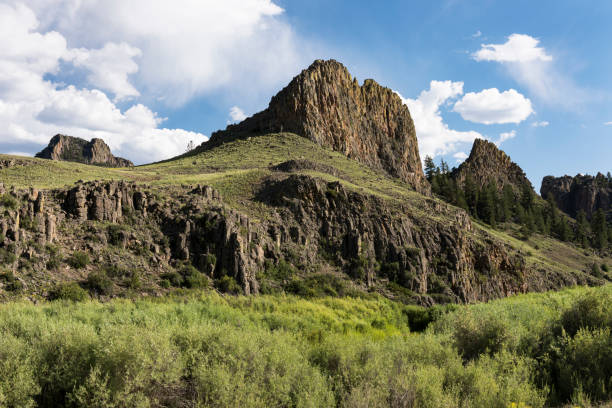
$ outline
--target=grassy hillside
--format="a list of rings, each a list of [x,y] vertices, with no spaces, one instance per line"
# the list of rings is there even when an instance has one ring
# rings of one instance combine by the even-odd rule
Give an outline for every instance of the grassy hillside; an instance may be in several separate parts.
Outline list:
[[[526,407],[559,406],[569,402],[578,407],[612,398],[610,373],[612,369],[612,285],[594,289],[577,288],[555,293],[522,295],[484,304],[428,309],[400,305],[385,299],[328,298],[305,300],[290,296],[224,297],[206,291],[184,297],[134,301],[116,300],[103,304],[96,302],[7,303],[0,306],[0,406],[145,407],[149,406],[342,407]]]
[[[389,204],[408,206],[413,216],[450,225],[456,223],[455,214],[457,210],[440,200],[418,194],[403,182],[371,169],[297,135],[284,133],[254,137],[228,142],[213,149],[167,161],[131,168],[112,169],[75,163],[0,155],[0,159],[13,159],[19,164],[0,170],[0,181],[8,187],[49,189],[70,186],[79,180],[125,180],[149,185],[158,197],[170,196],[173,190],[184,190],[184,186],[199,184],[210,185],[220,191],[224,203],[250,216],[251,220],[262,220],[269,216],[270,208],[254,198],[263,180],[280,173],[272,167],[289,160],[306,161],[314,165],[293,169],[294,173],[303,174],[330,181],[338,181],[348,190],[379,197]],[[535,270],[557,271],[556,276],[565,276],[569,282],[579,276],[591,273],[592,264],[612,264],[612,259],[603,258],[592,252],[536,234],[526,241],[520,240],[517,227],[511,224],[502,226],[497,230],[473,220],[474,229],[468,233],[474,240],[482,242],[498,241],[522,254],[526,259],[529,267]],[[602,271],[601,281],[612,278],[607,271]],[[142,287],[144,291],[155,290],[153,281],[151,287]]]

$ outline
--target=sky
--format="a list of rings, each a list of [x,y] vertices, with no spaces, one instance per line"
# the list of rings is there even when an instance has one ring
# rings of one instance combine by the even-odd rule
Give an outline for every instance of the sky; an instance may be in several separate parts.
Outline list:
[[[485,138],[495,143],[521,166],[538,191],[544,176],[612,171],[612,53],[608,51],[612,36],[612,1],[540,1],[446,0],[442,1],[227,0],[0,0],[0,153],[32,155],[41,150],[53,135],[60,133],[86,138],[100,137],[108,143],[114,153],[140,164],[168,158],[184,152],[190,140],[199,145],[215,131],[266,108],[270,98],[315,59],[337,59],[361,82],[369,77],[397,92],[409,108],[416,127],[420,152],[457,167],[468,155],[474,138]]]

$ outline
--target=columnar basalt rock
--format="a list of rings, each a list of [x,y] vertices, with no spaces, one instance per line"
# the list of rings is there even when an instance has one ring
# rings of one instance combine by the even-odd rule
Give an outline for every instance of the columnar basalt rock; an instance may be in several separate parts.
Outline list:
[[[333,60],[318,60],[294,78],[289,85],[272,98],[268,108],[239,124],[228,126],[226,130],[213,133],[210,140],[201,146],[199,150],[210,148],[231,139],[250,135],[281,132],[290,132],[306,137],[322,146],[330,148],[373,168],[382,170],[409,183],[422,193],[429,193],[429,187],[422,170],[414,124],[408,109],[396,93],[370,79],[365,80],[361,86],[342,64]]]
[[[115,156],[111,153],[110,149],[102,139],[95,138],[88,142],[87,140],[75,137],[58,134],[51,139],[48,146],[40,152],[36,154],[36,157],[54,160],[69,161],[111,167],[132,167],[133,163],[131,161]]]
[[[574,218],[580,210],[583,210],[589,219],[599,208],[604,210],[612,221],[612,181],[599,172],[595,177],[588,175],[578,175],[574,177],[568,176],[559,177],[547,176],[543,179],[540,191],[542,197],[546,199],[551,195],[560,209]]]
[[[511,159],[508,155],[497,147],[494,143],[481,139],[475,139],[470,155],[459,167],[452,175],[459,183],[463,184],[468,176],[481,188],[492,181],[495,182],[500,190],[506,185],[511,186],[516,193],[520,192],[524,186],[528,186],[532,190],[533,188],[524,171],[515,163]]]

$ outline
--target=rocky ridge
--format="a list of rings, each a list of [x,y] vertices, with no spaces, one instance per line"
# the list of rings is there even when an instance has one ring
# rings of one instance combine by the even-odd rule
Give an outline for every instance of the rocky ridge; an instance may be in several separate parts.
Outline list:
[[[421,193],[429,193],[429,185],[424,178],[413,121],[407,108],[396,93],[370,79],[365,80],[361,86],[342,64],[334,60],[318,60],[292,80],[289,85],[272,98],[267,109],[238,124],[228,126],[226,130],[213,133],[210,140],[195,150],[208,149],[235,138],[277,132],[290,132],[306,137],[322,146],[330,148],[373,168],[382,170],[408,183]]]
[[[584,175],[579,175],[572,177],[567,175],[562,177],[545,176],[542,182],[540,192],[542,197],[546,199],[551,194],[560,210],[575,218],[579,210],[583,210],[589,219],[600,207],[608,214],[608,218],[612,220],[612,181],[599,172],[596,176]]]
[[[95,138],[90,141],[76,137],[57,134],[50,141],[48,146],[40,152],[35,157],[53,160],[70,161],[88,164],[112,167],[132,167],[133,163],[129,160],[114,156],[111,152],[110,149],[102,139]]]
[[[460,184],[464,183],[468,175],[481,188],[491,181],[495,181],[500,191],[506,185],[510,185],[518,194],[524,186],[528,186],[533,189],[532,185],[521,168],[515,163],[511,159],[506,153],[501,150],[493,143],[483,139],[475,139],[470,155],[456,170],[452,175]]]
[[[431,221],[407,205],[390,203],[376,196],[348,191],[338,182],[327,182],[305,175],[278,173],[270,176],[259,188],[255,199],[270,210],[268,219],[256,221],[226,205],[218,192],[209,186],[181,187],[167,195],[151,187],[116,181],[79,183],[70,189],[21,191],[0,186],[0,194],[12,196],[17,204],[7,208],[0,224],[0,250],[6,267],[13,271],[29,293],[44,295],[54,283],[69,280],[84,280],[88,272],[118,265],[138,271],[148,291],[159,293],[164,275],[190,264],[214,282],[230,277],[238,283],[245,294],[259,294],[263,284],[267,290],[287,284],[270,278],[268,270],[275,265],[289,264],[306,277],[324,270],[336,271],[359,286],[394,297],[398,290],[388,292],[388,285],[393,284],[409,301],[427,305],[439,302],[463,302],[482,301],[525,291],[550,289],[578,283],[599,283],[598,279],[587,274],[567,275],[555,270],[544,270],[528,266],[522,253],[475,230],[465,212],[432,199],[421,211],[442,214],[455,220],[451,223]],[[75,269],[70,264],[70,255],[86,252],[93,262],[84,269]],[[117,291],[125,290],[125,280],[114,283]],[[57,265],[49,267],[55,257]]]

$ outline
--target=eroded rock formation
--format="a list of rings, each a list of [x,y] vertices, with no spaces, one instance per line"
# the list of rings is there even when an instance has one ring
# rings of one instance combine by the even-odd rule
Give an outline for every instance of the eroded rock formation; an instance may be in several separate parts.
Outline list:
[[[580,209],[584,211],[589,219],[598,209],[602,209],[607,213],[609,218],[612,218],[612,181],[599,172],[595,177],[588,175],[578,175],[574,177],[568,176],[558,177],[548,176],[543,179],[540,191],[542,197],[546,199],[551,194],[561,210],[575,218]]]
[[[51,139],[48,146],[40,152],[36,154],[36,157],[54,160],[70,161],[82,163],[111,167],[130,167],[134,165],[131,161],[112,155],[110,149],[102,139],[95,138],[90,141],[75,137],[58,134]]]
[[[200,150],[212,147],[231,139],[248,135],[282,132],[291,132],[308,138],[321,145],[342,153],[373,168],[380,169],[411,184],[420,192],[427,193],[430,187],[424,177],[420,159],[414,125],[408,109],[397,94],[390,89],[381,86],[373,80],[367,78],[361,86],[342,64],[333,60],[326,61],[318,60],[292,80],[289,85],[272,98],[268,108],[239,124],[228,126],[226,130],[213,133],[210,140],[201,146]]]
[[[481,139],[475,139],[470,155],[459,167],[452,175],[459,183],[463,184],[469,175],[478,186],[482,187],[491,181],[495,182],[500,190],[506,185],[510,185],[518,194],[525,185],[532,189],[532,185],[521,168],[515,163],[511,159],[508,155],[497,147],[494,143]]]

